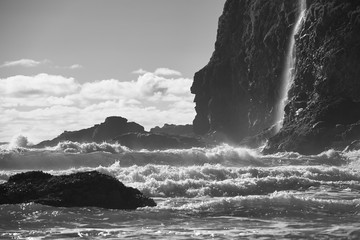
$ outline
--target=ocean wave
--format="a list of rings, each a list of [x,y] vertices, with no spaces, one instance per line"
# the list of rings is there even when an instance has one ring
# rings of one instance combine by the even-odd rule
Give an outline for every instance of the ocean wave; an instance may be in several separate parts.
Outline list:
[[[118,144],[112,144],[104,143],[100,144],[92,143],[61,142],[55,147],[43,149],[19,148],[8,149],[0,151],[0,167],[7,169],[52,169],[48,167],[55,167],[55,169],[63,168],[63,169],[75,167],[93,167],[97,165],[108,166],[112,164],[116,161],[120,161],[122,167],[126,167],[136,165],[143,166],[148,164],[167,165],[175,166],[202,165],[209,163],[214,164],[220,163],[225,165],[234,166],[263,166],[264,164],[260,161],[257,153],[253,150],[242,148],[235,148],[225,145],[212,148],[175,149],[151,151],[146,150],[136,151],[131,150]]]
[[[296,152],[280,152],[273,154],[265,155],[261,156],[262,161],[268,165],[272,164],[281,165],[327,165],[336,166],[345,165],[349,163],[349,159],[348,159],[347,155],[342,152],[332,149],[328,150],[323,152],[315,155],[302,155]]]
[[[200,166],[208,164],[221,164],[222,166],[237,167],[265,167],[288,166],[315,166],[319,165],[336,166],[346,166],[355,161],[360,162],[360,152],[342,152],[330,150],[317,155],[313,155],[307,156],[291,152],[283,152],[270,155],[263,155],[256,150],[238,147],[233,147],[225,144],[212,148],[174,149],[150,151],[146,150],[134,151],[118,144],[102,143],[80,143],[67,141],[59,143],[56,147],[41,149],[15,147],[0,150],[0,168],[17,170],[22,169],[37,169],[50,170],[52,166],[56,169],[64,169],[84,167],[111,166],[114,162],[119,161],[122,167],[154,165],[183,166]]]
[[[359,173],[349,173],[334,169],[320,169],[316,168],[297,170],[270,170],[249,168],[245,170],[227,169],[220,166],[206,166],[197,168],[193,167],[185,168],[177,168],[165,167],[161,169],[158,167],[149,165],[141,169],[125,168],[117,172],[110,172],[120,180],[129,184],[139,189],[149,196],[158,197],[199,197],[208,196],[212,197],[237,196],[267,194],[277,191],[291,190],[292,191],[304,191],[310,188],[320,189],[320,186],[325,186],[333,191],[340,191],[345,188],[349,188],[358,191],[359,181]]]
[[[94,142],[90,143],[81,143],[69,141],[65,141],[57,144],[55,147],[51,148],[46,148],[49,150],[62,151],[65,153],[88,153],[99,152],[116,153],[120,153],[125,152],[130,150],[126,147],[116,143],[112,144],[104,142],[99,144]]]
[[[291,193],[285,192],[276,192],[269,195],[264,195],[229,197],[225,197],[209,199],[197,199],[196,201],[183,203],[177,199],[169,199],[157,205],[157,209],[177,211],[184,211],[196,214],[221,215],[225,215],[247,217],[255,217],[266,216],[270,217],[279,216],[295,216],[299,217],[303,216],[310,217],[316,215],[333,215],[337,216],[346,214],[357,215],[360,213],[360,199],[348,200],[334,200],[318,199],[310,197],[305,197],[297,196]]]
[[[347,168],[341,169],[336,167],[314,166],[303,167],[303,166],[274,167],[270,168],[262,167],[247,167],[243,168],[233,167],[227,167],[220,164],[207,164],[200,166],[181,166],[153,165],[122,167],[119,161],[107,167],[101,166],[95,168],[85,167],[78,169],[74,168],[62,171],[48,171],[52,174],[67,174],[79,171],[84,171],[95,170],[115,177],[120,181],[127,185],[137,188],[149,196],[154,197],[185,197],[189,198],[200,197],[215,197],[236,196],[268,194],[277,191],[298,191],[300,192],[309,191],[312,195],[321,194],[325,197],[332,197],[326,191],[337,193],[343,191],[342,197],[347,198],[353,198],[360,190],[360,175],[359,171]]]

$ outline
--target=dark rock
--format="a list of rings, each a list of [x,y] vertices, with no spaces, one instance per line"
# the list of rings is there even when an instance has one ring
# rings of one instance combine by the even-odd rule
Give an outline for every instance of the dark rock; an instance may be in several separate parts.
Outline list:
[[[353,151],[360,150],[360,140],[356,140],[352,142],[351,143],[351,144],[347,146],[344,150],[345,151]]]
[[[295,151],[305,154],[314,154],[333,147],[341,149],[355,140],[360,138],[360,94],[360,5],[359,1],[349,1],[331,0],[327,1],[313,0],[308,2],[306,18],[296,40],[296,73],[294,82],[289,92],[289,101],[283,127],[277,136],[270,138],[266,152],[285,151]],[[300,97],[306,102],[306,106],[300,115],[296,114],[299,109],[295,101]]]
[[[122,134],[130,132],[145,132],[144,127],[134,122],[130,122],[125,118],[112,116],[105,119],[105,123],[98,124],[90,128],[80,130],[76,131],[66,131],[57,137],[51,140],[47,140],[40,143],[34,146],[35,147],[56,146],[59,142],[63,141],[84,142],[97,142],[110,141],[115,137]]]
[[[277,0],[268,1],[264,0],[247,1],[243,0],[227,0],[222,15],[219,20],[215,50],[209,62],[205,67],[195,74],[191,91],[195,96],[196,110],[197,114],[193,122],[195,134],[205,134],[212,131],[223,132],[229,141],[238,142],[245,137],[252,136],[260,133],[274,124],[276,109],[280,96],[281,75],[284,63],[291,30],[297,15],[297,1]]]
[[[0,185],[0,204],[13,204],[33,202],[41,204],[59,207],[97,207],[115,209],[135,209],[139,207],[152,206],[156,206],[156,204],[152,199],[145,196],[138,190],[133,188],[124,186],[121,182],[112,177],[95,171],[75,173],[69,175],[53,176],[49,174],[38,171],[33,171],[14,175],[9,178],[8,182]]]
[[[127,133],[112,139],[122,145],[130,148],[136,150],[145,149],[152,150],[175,149],[179,149],[197,147],[203,147],[204,143],[197,138],[181,136],[174,136],[162,134],[148,133]]]
[[[193,127],[191,124],[183,125],[168,124],[164,124],[164,126],[162,127],[157,126],[153,128],[150,129],[150,133],[156,133],[172,135],[183,136],[194,136]]]
[[[280,96],[281,76],[283,71],[287,48],[294,23],[299,13],[299,1],[276,0],[272,1],[260,0],[249,1],[241,0],[227,0],[219,23],[214,52],[208,64],[195,74],[191,92],[195,94],[196,116],[193,122],[195,133],[204,134],[214,131],[223,132],[227,139],[236,143],[242,142],[248,145],[257,145],[264,137],[270,139],[264,153],[272,153],[278,151],[295,151],[304,154],[315,154],[333,147],[341,148],[352,141],[360,138],[360,131],[358,127],[360,117],[360,1],[350,0],[307,0],[307,12],[304,22],[297,34],[295,48],[296,53],[295,78],[288,95],[288,102],[286,106],[283,127],[275,136],[262,134],[263,129],[269,129],[274,123]]]
[[[274,125],[269,128],[264,130],[260,133],[256,135],[252,136],[246,137],[240,141],[239,145],[242,146],[244,146],[250,148],[256,148],[264,146],[269,138],[275,135],[276,131],[276,125]]]

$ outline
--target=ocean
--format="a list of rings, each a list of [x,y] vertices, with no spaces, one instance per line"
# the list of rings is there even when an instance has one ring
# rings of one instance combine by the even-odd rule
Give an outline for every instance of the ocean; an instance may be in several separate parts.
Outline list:
[[[41,170],[56,175],[95,170],[115,177],[126,185],[137,188],[156,201],[157,207],[140,208],[135,211],[113,210],[90,207],[74,208],[51,207],[32,203],[0,206],[0,239],[191,239],[360,239],[360,151],[341,151],[329,150],[317,155],[306,156],[291,152],[281,152],[271,155],[262,155],[260,149],[251,149],[222,145],[212,148],[199,148],[156,151],[133,151],[117,144],[107,144],[63,142],[54,147],[42,149],[2,145],[0,152],[0,183],[7,181],[10,176],[16,173],[32,170]]]

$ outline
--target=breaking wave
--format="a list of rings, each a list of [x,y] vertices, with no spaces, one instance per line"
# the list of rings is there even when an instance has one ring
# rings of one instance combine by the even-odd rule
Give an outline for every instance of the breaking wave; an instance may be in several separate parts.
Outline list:
[[[167,209],[175,211],[188,211],[197,214],[199,213],[211,215],[224,214],[232,216],[251,217],[258,217],[269,216],[273,217],[280,216],[303,216],[310,217],[316,215],[330,215],[345,214],[358,215],[360,211],[360,199],[346,200],[334,200],[316,199],[308,197],[303,197],[295,195],[291,193],[283,192],[276,192],[272,194],[263,196],[245,196],[218,198],[206,201],[200,201],[183,204],[179,204],[176,200],[170,200],[161,204],[156,208],[163,209]]]
[[[87,153],[98,152],[117,153],[121,153],[129,150],[128,148],[115,143],[116,144],[111,144],[104,142],[100,144],[96,143],[81,143],[69,141],[59,142],[54,148],[48,148],[49,150],[62,151],[65,153]]]
[[[127,167],[135,165],[140,166],[144,166],[148,164],[158,165],[179,166],[187,166],[211,164],[220,164],[224,166],[245,167],[263,167],[304,165],[322,165],[337,166],[346,165],[350,162],[359,160],[360,153],[338,152],[340,151],[331,150],[315,155],[305,156],[297,153],[289,152],[283,152],[270,155],[262,155],[259,150],[239,147],[233,147],[225,144],[212,148],[175,149],[148,151],[149,150],[134,151],[118,144],[102,143],[81,143],[67,141],[61,142],[56,146],[38,149],[27,147],[18,147],[24,144],[10,145],[5,148],[0,148],[0,168],[5,169],[26,169],[30,170],[34,169],[39,170],[62,169],[86,167],[109,166],[118,161],[122,167]]]

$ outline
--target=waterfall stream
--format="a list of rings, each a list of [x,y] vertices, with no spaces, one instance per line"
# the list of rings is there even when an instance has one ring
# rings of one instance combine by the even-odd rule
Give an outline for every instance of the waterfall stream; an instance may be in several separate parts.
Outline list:
[[[295,64],[296,60],[295,41],[295,37],[301,27],[306,11],[306,0],[299,0],[299,13],[295,24],[292,30],[289,44],[288,46],[284,69],[281,78],[282,83],[281,87],[280,98],[278,105],[277,110],[275,121],[276,127],[276,132],[279,132],[283,124],[284,116],[284,109],[288,100],[288,92],[293,82],[295,75]]]

